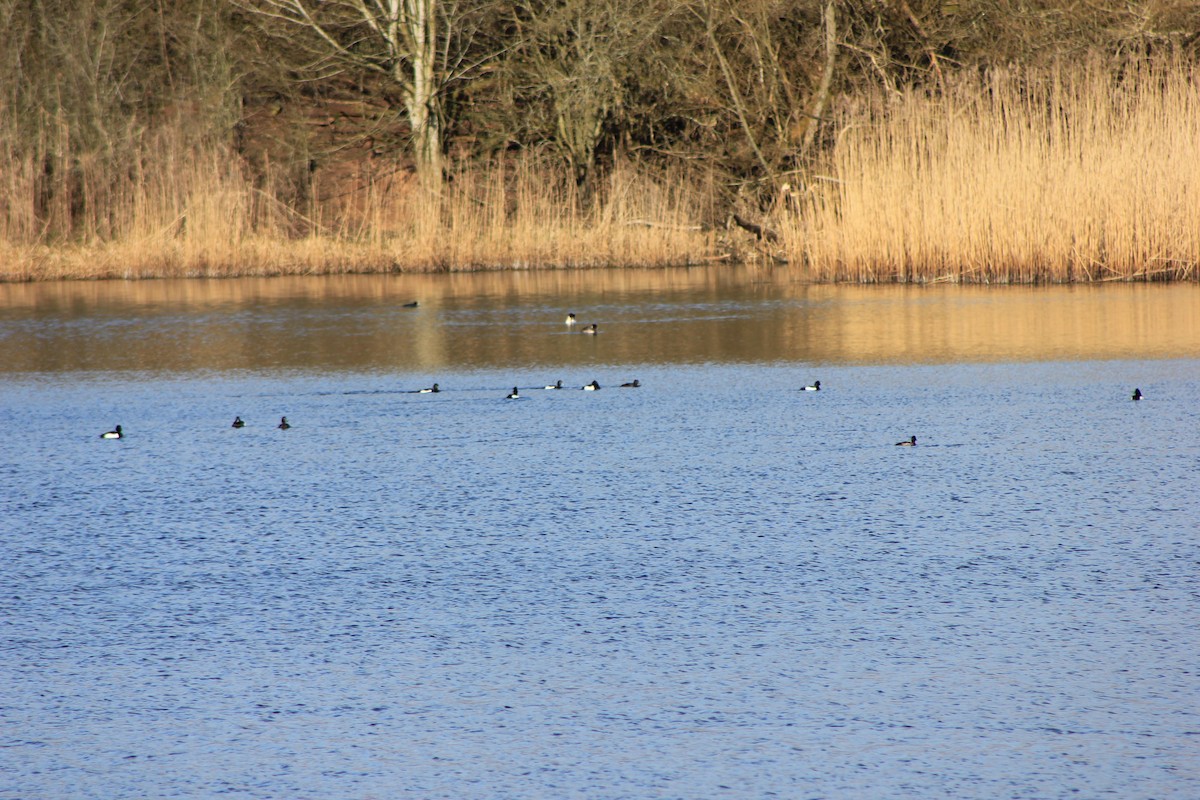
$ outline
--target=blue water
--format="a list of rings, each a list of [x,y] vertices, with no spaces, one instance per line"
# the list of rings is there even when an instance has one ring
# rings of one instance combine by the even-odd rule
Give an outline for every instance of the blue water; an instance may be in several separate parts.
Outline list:
[[[692,336],[642,335],[632,323],[606,338],[565,336],[551,311],[515,302],[499,344],[470,350],[497,326],[493,315],[452,309],[422,318],[392,312],[413,338],[379,335],[360,358],[347,336],[377,312],[274,308],[280,332],[223,338],[225,311],[139,323],[137,313],[61,313],[0,315],[2,350],[22,364],[80,364],[99,354],[102,368],[0,368],[0,687],[0,798],[659,798],[1200,798],[1200,404],[1200,359],[1080,360],[868,365],[780,357],[780,304],[768,295],[725,322],[718,300],[658,308],[653,318],[712,318]],[[97,435],[120,423],[128,436],[108,442]],[[437,369],[396,368],[414,358]],[[436,379],[441,394],[415,394]],[[504,400],[515,382],[524,399]]]

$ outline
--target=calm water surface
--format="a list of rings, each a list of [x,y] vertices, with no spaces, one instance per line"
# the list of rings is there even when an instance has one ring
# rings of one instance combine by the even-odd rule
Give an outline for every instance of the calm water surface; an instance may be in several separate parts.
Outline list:
[[[1200,294],[1194,286],[1078,289],[870,289],[799,286],[769,272],[687,271],[0,287],[0,422],[10,432],[0,460],[0,796],[6,798],[931,798],[1200,798],[1199,614],[1200,610]],[[566,332],[565,311],[602,326],[597,338]],[[129,435],[118,442],[96,436],[119,422]]]

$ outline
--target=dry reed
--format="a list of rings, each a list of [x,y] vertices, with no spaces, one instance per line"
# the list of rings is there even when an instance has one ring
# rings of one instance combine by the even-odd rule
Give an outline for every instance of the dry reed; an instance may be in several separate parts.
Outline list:
[[[910,93],[897,97],[875,97],[867,113],[847,114],[825,173],[780,221],[792,261],[806,264],[814,280],[886,281],[1045,282],[1196,278],[1200,254],[1200,92],[1196,70],[1180,65],[1133,64],[1122,70],[1091,63],[1049,72],[996,71],[983,78],[962,76],[937,95]]]
[[[1045,72],[1001,71],[952,79],[941,92],[877,96],[843,110],[832,129],[839,132],[825,165],[766,222],[783,234],[783,254],[801,277],[820,281],[1054,282],[1200,278],[1200,94],[1197,71],[1181,64],[1109,66],[1093,63]],[[438,196],[428,195],[405,173],[369,178],[352,191],[331,191],[315,176],[302,193],[270,164],[252,171],[226,144],[189,140],[179,124],[140,137],[131,130],[124,146],[103,154],[76,152],[66,126],[49,121],[36,148],[20,150],[0,139],[0,280],[209,276],[679,265],[708,262],[729,242],[699,222],[719,218],[711,176],[650,174],[623,162],[585,199],[566,171],[531,156],[457,169]]]
[[[84,157],[71,154],[68,142],[24,160],[5,152],[0,189],[0,280],[220,276],[616,266],[634,264],[657,266],[684,265],[712,248],[711,235],[688,222],[712,213],[686,191],[686,182],[664,178],[653,180],[627,164],[613,170],[607,182],[587,204],[567,175],[527,157],[458,171],[438,195],[429,195],[403,171],[322,203],[285,201],[284,182],[268,170],[258,181],[226,147],[188,143],[180,136],[162,135],[119,169],[95,167]],[[76,184],[46,191],[43,163],[49,155],[70,165]],[[310,186],[306,195],[318,194],[322,187]]]

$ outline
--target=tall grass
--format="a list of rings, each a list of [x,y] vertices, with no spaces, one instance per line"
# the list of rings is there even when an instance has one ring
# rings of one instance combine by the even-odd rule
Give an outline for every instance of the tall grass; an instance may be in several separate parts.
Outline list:
[[[17,147],[0,120],[0,280],[120,277],[214,276],[694,264],[721,257],[723,250],[754,252],[736,241],[742,231],[717,232],[701,222],[724,218],[712,174],[651,172],[621,162],[585,198],[565,168],[533,155],[456,168],[439,194],[429,194],[402,170],[333,183],[320,172],[298,178],[283,165],[258,164],[253,170],[227,143],[189,136],[184,121],[167,122],[148,134],[132,124],[121,142],[102,153],[81,152],[64,124],[46,119],[38,142]],[[782,250],[798,276],[819,281],[1046,282],[1200,278],[1200,73],[1180,63],[1111,65],[1093,62],[1045,71],[1015,69],[952,77],[941,90],[852,98],[829,127],[837,133],[823,165],[764,222],[782,234]]]
[[[873,97],[865,111],[845,112],[826,170],[781,220],[792,261],[805,263],[815,280],[888,281],[1040,282],[1146,279],[1196,279],[1200,253],[1200,74],[1180,64],[1133,64],[1119,70],[1093,62],[1046,72],[1011,70],[956,78],[941,93]]]
[[[166,129],[134,150],[132,157],[118,163],[72,152],[69,140],[58,141],[29,156],[0,148],[0,280],[254,275],[643,265],[684,265],[712,249],[711,236],[690,221],[711,216],[712,196],[694,191],[688,182],[644,175],[630,165],[619,165],[586,204],[567,172],[526,157],[460,170],[433,196],[403,171],[348,187],[307,186],[300,201],[281,173],[268,166],[255,176],[227,146],[189,141],[179,130]],[[325,201],[311,199],[334,187]]]

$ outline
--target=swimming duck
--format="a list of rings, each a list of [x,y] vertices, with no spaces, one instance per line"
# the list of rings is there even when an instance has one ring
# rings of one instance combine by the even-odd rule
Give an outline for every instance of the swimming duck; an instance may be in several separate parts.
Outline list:
[[[580,388],[586,391],[595,391],[601,388],[597,381],[593,380],[592,382]]]
[[[804,391],[819,391],[821,387],[821,382],[818,380],[813,383],[813,384],[802,387]]]
[[[438,384],[434,383],[431,387],[419,390],[419,393],[439,393],[440,389]]]
[[[915,446],[917,442],[917,438],[914,434],[909,440],[901,441],[896,443],[896,446],[903,446],[908,447]]]
[[[239,417],[241,416],[236,416],[232,424],[232,428],[243,428],[245,425],[244,421]]]
[[[123,438],[122,426],[117,424],[113,430],[100,434],[100,438],[105,439],[119,439]]]
[[[518,387],[514,386],[511,393],[506,396],[506,399],[520,399]]]
[[[403,305],[404,308],[415,308],[419,306],[419,302],[415,300],[404,304]]]
[[[1138,401],[1142,399],[1143,395],[1140,390],[1141,389],[1136,387],[1131,397],[1132,401]]]
[[[621,384],[619,388],[640,388],[641,386],[640,381],[636,379],[635,380]]]
[[[581,333],[594,335],[598,333],[598,325],[594,323],[582,329]]]
[[[562,380],[558,380],[555,385],[547,385],[543,388],[546,390],[558,390],[563,389],[563,385]]]
[[[565,320],[565,324],[569,326],[575,325],[577,321],[575,313],[568,313]]]
[[[282,430],[286,430],[291,427],[287,420],[286,416],[282,416],[280,424],[277,427]]]

